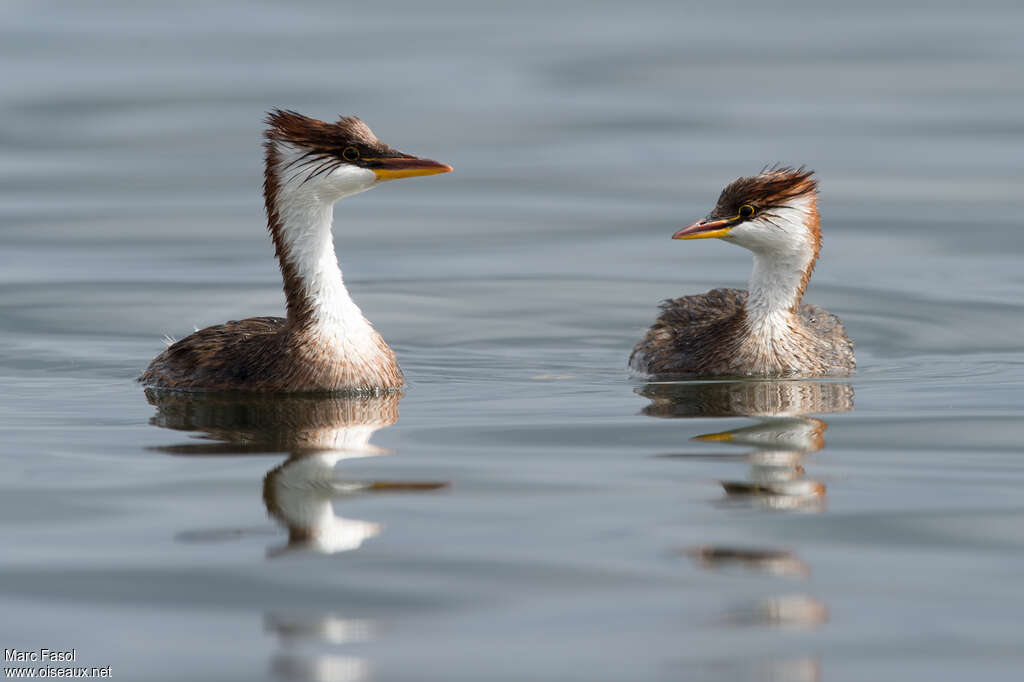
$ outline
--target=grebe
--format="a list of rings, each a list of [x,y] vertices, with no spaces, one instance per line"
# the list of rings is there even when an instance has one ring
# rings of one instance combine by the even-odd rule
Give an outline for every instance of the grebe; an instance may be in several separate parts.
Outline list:
[[[148,386],[190,390],[303,391],[364,391],[398,390],[405,382],[394,354],[352,300],[344,284],[332,241],[333,204],[340,198],[365,191],[386,180],[450,172],[450,165],[401,153],[378,140],[367,125],[356,117],[342,117],[330,124],[289,111],[274,110],[266,118],[264,192],[268,225],[283,278],[287,304],[287,318],[259,317],[208,327],[172,344],[153,360],[139,380]]]
[[[664,302],[661,314],[632,352],[629,367],[644,374],[721,375],[847,375],[855,368],[853,346],[838,318],[819,307],[800,302],[818,256],[821,242],[817,204],[817,183],[811,170],[776,167],[751,177],[741,177],[723,189],[716,206],[709,216],[675,232],[673,239],[719,238],[746,248],[755,254],[749,290],[715,289],[701,295],[686,296]]]

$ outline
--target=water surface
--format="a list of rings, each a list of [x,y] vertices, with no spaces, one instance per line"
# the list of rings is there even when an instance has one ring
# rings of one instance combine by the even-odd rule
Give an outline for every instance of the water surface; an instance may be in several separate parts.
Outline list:
[[[111,665],[114,679],[315,680],[915,680],[1010,679],[1021,669],[1024,548],[1024,371],[1021,248],[1024,90],[1020,3],[794,3],[783,9],[745,1],[693,8],[671,3],[520,2],[499,8],[454,1],[373,5],[253,3],[7,3],[0,10],[0,427],[1,640],[6,648],[76,647],[81,665]],[[453,164],[454,174],[388,185],[337,205],[335,234],[347,281],[367,315],[396,349],[410,384],[401,401],[182,401],[145,393],[133,380],[169,336],[237,317],[282,313],[283,297],[262,218],[260,117],[275,105],[323,117],[357,113],[394,146]],[[778,160],[819,170],[825,246],[807,298],[841,316],[856,344],[859,371],[846,381],[647,383],[628,377],[624,362],[664,297],[744,284],[750,254],[724,244],[670,242],[672,231],[707,212],[725,182]]]

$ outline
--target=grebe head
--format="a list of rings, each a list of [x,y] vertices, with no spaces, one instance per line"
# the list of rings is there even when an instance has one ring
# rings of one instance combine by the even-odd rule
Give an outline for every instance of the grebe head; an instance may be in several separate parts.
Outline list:
[[[714,209],[707,217],[679,230],[673,235],[674,239],[720,238],[766,256],[785,257],[810,250],[817,253],[820,236],[816,200],[817,183],[813,178],[813,171],[783,167],[776,167],[764,171],[759,175],[739,178],[728,185],[722,192]]]
[[[290,111],[274,110],[266,118],[264,196],[268,225],[282,273],[287,300],[289,329],[317,329],[318,338],[335,351],[344,348],[348,358],[367,357],[360,369],[386,367],[394,369],[383,381],[401,380],[393,355],[363,316],[346,289],[333,245],[333,204],[342,197],[359,193],[387,180],[449,172],[453,169],[446,164],[405,154],[381,142],[364,122],[354,117],[342,117],[330,124]]]
[[[445,164],[403,153],[380,141],[363,121],[355,117],[340,117],[337,122],[328,123],[286,110],[274,110],[267,115],[266,140],[268,173],[274,176],[275,190],[307,192],[324,202],[331,203],[343,197],[370,189],[381,181],[449,172],[453,169]]]

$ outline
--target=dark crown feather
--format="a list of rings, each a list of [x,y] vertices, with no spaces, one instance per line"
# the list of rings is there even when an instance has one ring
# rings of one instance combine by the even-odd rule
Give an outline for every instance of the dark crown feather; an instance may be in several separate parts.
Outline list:
[[[335,123],[329,123],[303,115],[291,110],[274,109],[268,113],[265,120],[267,127],[264,137],[269,141],[278,141],[292,144],[316,155],[339,155],[346,146],[355,146],[361,149],[370,149],[382,152],[391,151],[390,147],[380,142],[367,125],[359,118],[352,116],[341,116]]]
[[[759,209],[783,206],[796,198],[815,193],[817,189],[817,182],[813,177],[814,171],[801,167],[776,166],[766,167],[759,175],[737,178],[723,189],[712,215],[716,217],[730,217],[736,215],[740,206],[750,204]]]

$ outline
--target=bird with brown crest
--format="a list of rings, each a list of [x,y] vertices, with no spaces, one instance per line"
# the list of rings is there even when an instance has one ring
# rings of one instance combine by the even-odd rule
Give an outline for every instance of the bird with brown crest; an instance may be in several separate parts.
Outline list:
[[[648,375],[720,376],[725,375],[767,376],[790,375],[802,376],[847,375],[855,368],[853,346],[838,318],[819,307],[801,302],[821,247],[816,181],[811,170],[773,167],[755,176],[736,179],[723,190],[714,209],[707,217],[677,231],[672,239],[718,238],[745,248],[754,253],[754,266],[748,290],[720,289],[663,302],[661,315],[634,349],[629,364],[634,371]]]
[[[148,386],[171,389],[282,392],[331,391],[373,393],[399,390],[405,382],[394,354],[349,295],[335,253],[332,234],[333,204],[343,197],[362,192],[388,180],[450,172],[452,168],[446,164],[405,154],[380,141],[362,120],[344,116],[330,124],[289,111],[275,110],[268,115],[265,136],[265,174],[264,191],[268,226],[284,282],[287,316],[251,318],[206,328],[173,343],[154,359],[139,380]]]

